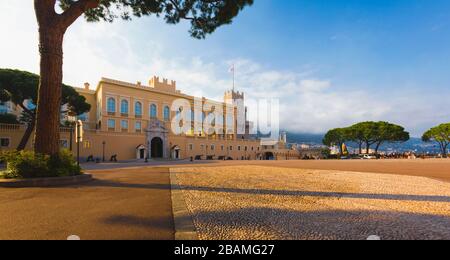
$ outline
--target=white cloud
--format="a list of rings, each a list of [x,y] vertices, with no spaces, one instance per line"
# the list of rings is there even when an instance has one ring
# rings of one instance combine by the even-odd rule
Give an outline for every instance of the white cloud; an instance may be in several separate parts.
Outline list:
[[[146,83],[153,74],[176,80],[181,91],[197,96],[205,96],[221,100],[224,91],[232,87],[232,78],[228,70],[233,63],[236,69],[236,83],[237,89],[244,91],[249,98],[279,98],[282,112],[280,115],[281,127],[290,131],[313,132],[323,132],[330,128],[339,127],[366,120],[387,120],[402,124],[417,134],[434,124],[448,120],[449,116],[445,95],[434,95],[427,92],[407,93],[377,93],[364,89],[345,89],[340,86],[336,86],[332,79],[322,79],[314,70],[283,70],[264,65],[246,57],[225,57],[221,60],[202,57],[176,56],[172,55],[172,48],[187,48],[180,43],[163,40],[159,37],[138,37],[136,31],[130,32],[131,25],[122,23],[108,24],[102,23],[90,24],[80,21],[68,31],[65,42],[64,79],[66,83],[79,86],[88,81],[93,85],[103,76],[131,82],[139,81]],[[1,1],[0,6],[2,13],[0,20],[0,34],[5,36],[0,42],[0,67],[15,68],[38,72],[37,29],[31,2],[22,1]]]

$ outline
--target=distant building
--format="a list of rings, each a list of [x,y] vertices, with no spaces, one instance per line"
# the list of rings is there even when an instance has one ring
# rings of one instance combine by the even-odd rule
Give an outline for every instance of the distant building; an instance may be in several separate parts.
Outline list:
[[[20,114],[20,112],[18,108],[11,102],[0,102],[0,114],[12,114],[16,115]]]

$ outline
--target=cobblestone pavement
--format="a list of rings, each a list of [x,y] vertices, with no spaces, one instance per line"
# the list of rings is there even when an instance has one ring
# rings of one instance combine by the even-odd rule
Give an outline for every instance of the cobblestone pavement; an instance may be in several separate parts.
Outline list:
[[[385,240],[396,239],[450,239],[450,183],[421,177],[380,174],[294,169],[253,166],[212,167],[183,168],[175,169],[189,210],[193,216],[194,223],[201,239],[359,239],[363,240],[375,234]]]

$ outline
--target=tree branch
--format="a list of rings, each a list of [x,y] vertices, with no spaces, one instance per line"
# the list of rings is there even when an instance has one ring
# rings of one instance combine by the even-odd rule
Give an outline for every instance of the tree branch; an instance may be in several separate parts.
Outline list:
[[[61,16],[62,23],[65,28],[67,28],[72,24],[85,12],[90,9],[98,7],[99,5],[100,0],[79,0],[70,6],[70,8],[65,11]]]
[[[19,104],[19,107],[22,108],[24,112],[32,116],[33,115],[36,113],[26,107],[22,104]]]

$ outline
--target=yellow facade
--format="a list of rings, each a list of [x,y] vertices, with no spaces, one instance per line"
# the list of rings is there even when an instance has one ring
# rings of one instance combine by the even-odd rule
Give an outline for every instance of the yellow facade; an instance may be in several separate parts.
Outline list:
[[[178,99],[185,99],[194,107],[194,97],[182,93],[176,89],[176,82],[154,77],[149,80],[148,86],[139,82],[135,84],[102,78],[95,90],[90,89],[89,83],[85,87],[75,89],[84,96],[92,107],[89,113],[81,117],[84,131],[83,141],[80,147],[80,156],[85,159],[89,157],[102,160],[110,160],[113,155],[117,155],[117,160],[156,159],[212,159],[254,160],[262,157],[261,145],[259,140],[252,139],[245,135],[238,135],[236,131],[226,134],[214,134],[208,135],[203,132],[196,133],[192,130],[177,136],[171,130],[171,120],[176,116],[176,112],[170,111],[173,102]],[[24,126],[4,126],[0,127],[0,138],[9,139],[9,145],[1,147],[2,150],[16,148],[25,130]],[[72,147],[72,151],[76,153],[75,136],[71,129],[61,129],[61,145],[66,148]],[[223,98],[232,98],[243,97],[243,94],[235,92],[227,92]],[[223,106],[225,111],[226,102],[216,102],[201,98],[201,107],[208,101],[213,102],[218,106]],[[31,140],[26,148],[31,149],[33,144]],[[237,109],[233,107],[232,113],[237,113]]]

